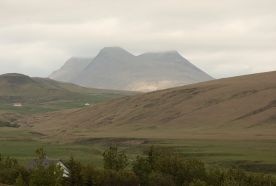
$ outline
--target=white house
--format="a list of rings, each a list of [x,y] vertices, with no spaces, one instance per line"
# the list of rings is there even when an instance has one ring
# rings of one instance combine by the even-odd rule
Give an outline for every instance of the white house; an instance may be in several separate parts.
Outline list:
[[[22,107],[23,106],[22,103],[13,103],[13,106],[16,107]]]
[[[50,160],[46,158],[47,159],[45,159],[41,162],[40,161],[42,160],[36,160],[38,159],[32,160],[30,161],[27,167],[30,170],[35,169],[36,166],[37,168],[38,163],[42,163],[43,166],[45,167],[49,167],[50,165],[54,165],[60,168],[63,172],[63,177],[65,178],[69,177],[69,170],[66,166],[64,162],[61,160]]]
[[[60,160],[56,163],[56,166],[59,166],[63,171],[63,177],[67,178],[68,176],[69,178],[69,170],[64,163]]]

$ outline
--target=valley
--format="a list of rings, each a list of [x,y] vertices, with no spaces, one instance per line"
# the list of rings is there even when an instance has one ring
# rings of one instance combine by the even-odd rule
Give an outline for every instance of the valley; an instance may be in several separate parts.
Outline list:
[[[124,137],[178,139],[200,139],[253,140],[259,139],[264,140],[276,140],[275,120],[275,96],[276,90],[275,86],[276,72],[263,73],[211,81],[202,83],[190,85],[143,94],[120,98],[98,104],[92,107],[85,108],[37,115],[20,121],[22,128],[30,129],[36,132],[42,133],[58,141],[63,140],[74,141],[79,139],[95,137],[101,138],[104,137]]]
[[[199,1],[177,0],[138,1],[62,0],[54,1],[38,0],[0,0],[0,173],[0,186],[276,186],[276,24],[276,0]]]
[[[102,99],[95,99],[95,92],[90,99],[94,100],[95,106],[78,106],[88,101],[88,99],[69,100],[69,106],[62,102],[60,106],[57,100],[51,111],[50,106],[50,100],[42,103],[47,105],[46,110],[40,110],[35,106],[29,105],[33,110],[24,109],[24,113],[18,108],[3,107],[3,111],[16,114],[18,126],[10,127],[4,126],[0,127],[0,151],[3,155],[15,157],[23,163],[32,158],[33,151],[39,147],[44,147],[52,158],[68,159],[68,155],[72,155],[83,162],[91,161],[97,168],[102,166],[101,154],[110,145],[115,144],[122,149],[133,159],[151,145],[160,146],[173,149],[179,152],[186,158],[199,159],[211,166],[236,167],[249,171],[276,174],[276,167],[275,151],[276,143],[273,119],[275,112],[274,106],[275,90],[274,81],[276,77],[276,72],[271,72],[218,80],[142,94],[127,92],[111,94],[103,90],[95,90],[97,95],[113,95]],[[89,89],[80,89],[75,87],[73,91],[80,93],[84,90],[91,94]],[[61,84],[71,87],[73,85]]]
[[[180,153],[185,159],[197,159],[202,161],[211,167],[238,168],[251,172],[266,173],[276,175],[276,161],[275,156],[276,150],[276,140],[232,140],[192,139],[175,139],[129,138],[90,138],[92,139],[65,143],[59,143],[42,140],[40,140],[41,134],[12,128],[0,128],[0,151],[3,156],[9,156],[17,158],[23,166],[34,157],[34,152],[38,147],[43,147],[51,159],[56,159],[69,160],[70,156],[72,156],[83,163],[92,163],[95,167],[102,168],[103,164],[102,155],[103,151],[107,149],[111,145],[116,145],[127,154],[132,162],[137,156],[141,154],[152,145],[170,149]]]

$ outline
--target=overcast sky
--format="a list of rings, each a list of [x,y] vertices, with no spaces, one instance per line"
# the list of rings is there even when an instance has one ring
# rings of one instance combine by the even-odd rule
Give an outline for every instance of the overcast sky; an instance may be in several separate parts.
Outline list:
[[[95,56],[100,49],[106,46],[120,46],[135,54],[150,51],[176,50],[193,63],[211,75],[217,78],[259,72],[276,70],[276,0],[270,0],[146,0],[12,0],[0,0],[0,73],[15,72],[23,73],[33,76],[47,76],[54,70],[58,68],[71,56]]]

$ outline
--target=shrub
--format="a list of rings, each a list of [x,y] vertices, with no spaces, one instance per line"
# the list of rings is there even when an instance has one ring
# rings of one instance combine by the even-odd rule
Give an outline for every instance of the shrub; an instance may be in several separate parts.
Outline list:
[[[122,170],[126,168],[128,164],[128,160],[127,157],[124,152],[118,150],[117,146],[112,146],[103,153],[104,163],[104,168],[107,169],[115,170],[117,171]]]

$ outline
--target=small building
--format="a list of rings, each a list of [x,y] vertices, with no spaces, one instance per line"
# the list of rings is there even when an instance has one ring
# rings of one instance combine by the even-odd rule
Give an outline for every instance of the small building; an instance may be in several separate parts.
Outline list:
[[[89,103],[85,103],[84,106],[90,106],[90,104]]]
[[[65,163],[61,160],[51,160],[47,158],[45,159],[41,161],[43,162],[39,162],[45,167],[49,167],[50,165],[54,165],[58,167],[60,167],[60,168],[63,172],[63,177],[65,178],[69,177],[69,169],[66,167]],[[37,162],[42,160],[33,159],[35,160],[31,160],[27,166],[27,169],[31,170],[36,168],[34,167],[37,167],[38,164],[39,163]]]
[[[16,107],[22,107],[23,106],[22,103],[13,103],[13,106]]]

